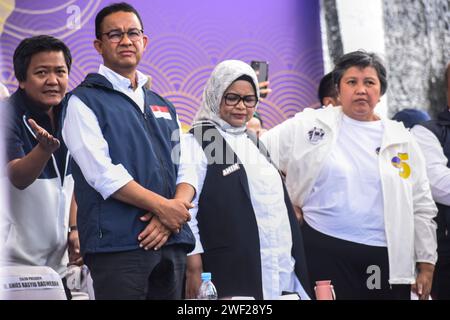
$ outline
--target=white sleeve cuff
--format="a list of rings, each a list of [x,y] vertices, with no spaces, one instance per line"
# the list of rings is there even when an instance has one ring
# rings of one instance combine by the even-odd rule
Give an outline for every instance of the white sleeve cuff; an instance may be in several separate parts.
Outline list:
[[[109,170],[98,177],[94,183],[94,187],[102,196],[105,200],[118,190],[128,183],[134,179],[123,166],[124,165],[118,164],[119,165],[112,166],[108,168]]]
[[[203,181],[206,173],[207,161],[202,148],[191,134],[184,134],[180,136],[181,150],[181,154],[178,172],[177,181],[177,185],[181,183],[186,183],[193,186],[197,195],[201,190],[201,185],[203,185]]]
[[[193,251],[188,254],[188,256],[189,256],[197,254],[201,254],[205,251],[204,250],[201,243],[196,239],[195,247]]]

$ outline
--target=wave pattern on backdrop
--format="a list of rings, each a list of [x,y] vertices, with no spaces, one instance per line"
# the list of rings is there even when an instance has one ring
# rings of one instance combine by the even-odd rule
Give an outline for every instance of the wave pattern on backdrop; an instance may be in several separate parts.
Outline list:
[[[250,0],[246,1],[234,0],[223,2],[204,0],[155,0],[151,1],[129,1],[140,13],[144,22],[145,32],[151,39],[139,69],[153,78],[153,89],[174,103],[184,124],[190,125],[201,100],[202,90],[212,70],[217,63],[226,59],[240,59],[247,62],[254,60],[269,60],[271,88],[275,91],[260,105],[259,110],[268,128],[272,127],[306,107],[317,107],[316,90],[323,71],[319,13],[319,1],[303,0],[263,1]],[[25,37],[44,33],[51,34],[65,41],[73,52],[74,60],[69,86],[73,88],[90,72],[95,72],[101,60],[93,47],[95,13],[112,1],[78,0],[61,1],[53,0],[42,1],[24,0],[16,2],[14,10],[6,22],[1,39],[1,79],[12,91],[16,86],[12,65],[12,54],[18,43]]]

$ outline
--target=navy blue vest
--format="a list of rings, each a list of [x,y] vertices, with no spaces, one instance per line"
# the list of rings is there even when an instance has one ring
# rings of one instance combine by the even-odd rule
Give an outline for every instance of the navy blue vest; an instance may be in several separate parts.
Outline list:
[[[439,211],[436,220],[438,227],[437,231],[438,247],[438,255],[440,258],[445,257],[450,258],[450,207],[436,202]],[[437,120],[432,120],[419,124],[430,130],[438,139],[443,149],[445,156],[450,159],[450,112],[447,110],[438,114]],[[450,168],[450,160],[446,166]]]
[[[199,201],[197,217],[204,252],[202,256],[203,268],[206,272],[211,272],[220,297],[235,296],[251,296],[263,300],[259,234],[255,214],[251,203],[248,182],[245,170],[237,156],[216,129],[211,126],[204,126],[191,131],[204,150],[208,160],[207,172]],[[312,297],[305,259],[303,240],[300,228],[287,192],[284,187],[285,202],[288,212],[293,241],[292,256],[296,259],[295,272],[307,293]],[[239,166],[239,170],[227,170],[233,165]],[[267,156],[265,148],[260,148],[263,154]],[[213,150],[224,153],[219,155]],[[224,172],[229,173],[224,176]]]
[[[104,76],[97,74],[89,74],[86,78],[73,92],[79,99],[95,113],[104,137],[108,144],[110,154],[113,164],[122,164],[136,182],[145,188],[167,198],[174,198],[178,166],[173,162],[171,157],[173,150],[178,150],[179,138],[178,126],[175,107],[169,102],[155,93],[144,88],[145,96],[145,109],[143,113],[131,98],[126,95],[113,89],[111,84]],[[78,205],[78,226],[82,253],[113,252],[131,250],[140,248],[137,237],[147,224],[139,220],[146,211],[109,197],[105,201],[101,195],[87,183],[79,167],[74,162],[73,173],[75,181],[75,192]],[[165,245],[180,244],[185,246],[187,252],[191,251],[196,243],[189,226],[185,224],[180,233],[171,235]],[[154,116],[162,110],[168,117],[167,111],[171,118]]]

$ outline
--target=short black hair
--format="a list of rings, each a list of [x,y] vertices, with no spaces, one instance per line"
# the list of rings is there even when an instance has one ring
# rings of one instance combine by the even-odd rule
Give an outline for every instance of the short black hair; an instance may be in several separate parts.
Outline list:
[[[384,66],[382,60],[379,56],[374,53],[367,52],[362,50],[352,52],[348,53],[339,58],[333,71],[333,81],[336,87],[339,88],[340,82],[344,73],[348,69],[352,67],[357,67],[361,68],[372,67],[376,70],[381,86],[381,95],[383,95],[387,90],[388,85],[386,68]]]
[[[323,99],[326,97],[331,97],[336,99],[338,95],[336,89],[335,85],[333,81],[333,76],[332,72],[330,72],[325,75],[324,75],[320,81],[318,89],[318,98],[320,103],[323,104]]]
[[[135,8],[129,4],[124,2],[120,2],[122,3],[115,3],[105,7],[98,12],[95,19],[95,30],[96,38],[99,39],[102,37],[101,25],[105,17],[111,14],[118,12],[127,12],[134,13],[137,17],[141,25],[141,29],[144,29],[143,23],[141,18],[139,14]]]
[[[27,71],[31,61],[32,56],[41,52],[50,52],[54,51],[63,53],[66,65],[70,73],[72,58],[70,50],[64,42],[50,35],[38,35],[22,40],[14,51],[13,61],[15,76],[18,81],[21,82],[26,80]]]

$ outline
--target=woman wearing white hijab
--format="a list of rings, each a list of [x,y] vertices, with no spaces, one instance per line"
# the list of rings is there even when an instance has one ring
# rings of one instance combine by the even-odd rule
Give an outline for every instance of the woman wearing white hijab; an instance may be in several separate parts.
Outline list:
[[[219,297],[242,296],[251,296],[257,299],[276,299],[285,292],[297,292],[302,299],[308,299],[311,294],[304,258],[303,242],[299,226],[279,173],[264,153],[256,145],[257,141],[246,133],[246,123],[253,115],[259,99],[259,90],[256,75],[252,68],[242,61],[228,60],[216,66],[205,87],[202,105],[195,118],[192,131],[183,137],[183,147],[179,173],[177,195],[190,201],[195,194],[193,201],[195,207],[190,212],[192,217],[189,223],[196,238],[196,247],[188,258],[186,277],[186,298],[195,298],[200,284],[200,272],[212,272],[212,281],[216,286]]]

